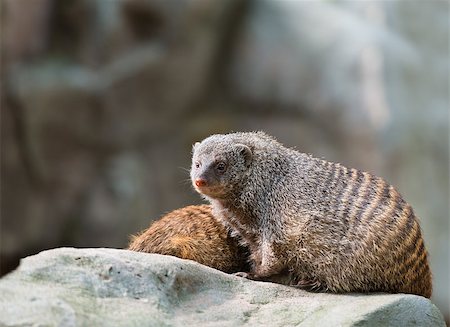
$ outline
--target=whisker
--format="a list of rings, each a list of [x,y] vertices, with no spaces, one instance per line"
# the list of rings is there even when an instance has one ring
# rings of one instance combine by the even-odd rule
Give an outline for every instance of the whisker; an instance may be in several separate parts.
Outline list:
[[[184,171],[185,172],[186,172],[190,173],[190,169],[183,167],[178,167],[178,169],[180,169]]]
[[[180,181],[180,184],[187,185],[187,184],[191,184],[192,182],[190,178],[188,179],[184,179]]]

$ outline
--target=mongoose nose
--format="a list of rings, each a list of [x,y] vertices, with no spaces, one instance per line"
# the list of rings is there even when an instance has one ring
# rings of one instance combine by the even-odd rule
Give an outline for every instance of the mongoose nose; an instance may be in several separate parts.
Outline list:
[[[207,185],[207,184],[206,180],[202,179],[196,179],[195,181],[195,185],[198,187],[202,187]]]

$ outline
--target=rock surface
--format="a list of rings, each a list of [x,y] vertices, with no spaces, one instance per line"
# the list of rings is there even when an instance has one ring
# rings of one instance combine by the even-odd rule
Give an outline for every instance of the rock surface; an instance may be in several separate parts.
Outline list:
[[[112,249],[83,249],[61,248],[43,252],[23,259],[18,269],[0,280],[0,326],[223,326],[267,326],[376,326],[381,325],[404,326],[445,326],[441,313],[429,300],[419,296],[398,294],[375,294],[371,295],[351,294],[342,295],[330,294],[315,294],[271,283],[256,282],[229,275],[191,261],[183,260],[174,257]]]

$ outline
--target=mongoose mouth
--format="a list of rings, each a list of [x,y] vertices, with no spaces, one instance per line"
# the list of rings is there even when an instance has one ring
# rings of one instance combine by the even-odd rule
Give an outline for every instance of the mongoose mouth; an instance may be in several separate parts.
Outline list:
[[[201,185],[199,186],[194,183],[193,184],[195,189],[198,193],[215,198],[213,197],[219,197],[222,195],[223,191],[221,187],[213,186]]]
[[[213,188],[209,186],[205,185],[197,185],[195,182],[193,185],[197,192],[204,194],[211,192]]]

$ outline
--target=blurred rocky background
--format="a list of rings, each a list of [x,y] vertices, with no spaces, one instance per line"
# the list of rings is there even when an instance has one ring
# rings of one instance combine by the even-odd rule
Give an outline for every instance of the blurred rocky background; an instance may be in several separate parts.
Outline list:
[[[19,258],[45,249],[62,246],[91,247],[125,247],[129,235],[146,227],[163,213],[202,200],[191,190],[189,174],[191,144],[213,133],[246,130],[264,130],[288,146],[382,176],[397,187],[420,217],[430,255],[435,284],[433,300],[449,320],[449,2],[440,0],[416,1],[362,1],[127,0],[1,0],[1,274],[7,273],[17,265]]]

